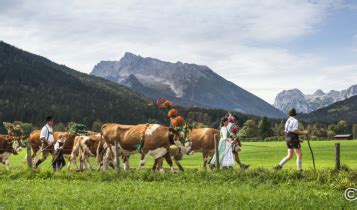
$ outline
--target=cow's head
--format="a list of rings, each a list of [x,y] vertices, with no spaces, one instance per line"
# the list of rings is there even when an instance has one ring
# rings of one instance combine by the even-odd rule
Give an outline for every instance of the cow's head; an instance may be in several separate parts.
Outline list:
[[[7,136],[6,139],[8,141],[8,145],[7,143],[4,149],[9,152],[14,154],[17,155],[20,150],[21,152],[21,147],[18,142],[16,138],[12,136]]]
[[[179,127],[170,127],[169,130],[171,136],[172,136],[174,144],[179,147],[181,148],[181,152],[184,154],[188,154],[192,151],[191,150],[192,143],[189,137],[190,131],[193,129],[188,125],[186,123],[186,125]]]
[[[64,132],[66,133],[61,133],[58,135],[58,139],[60,139],[64,142],[71,141],[73,141],[76,136],[76,135],[70,132]]]

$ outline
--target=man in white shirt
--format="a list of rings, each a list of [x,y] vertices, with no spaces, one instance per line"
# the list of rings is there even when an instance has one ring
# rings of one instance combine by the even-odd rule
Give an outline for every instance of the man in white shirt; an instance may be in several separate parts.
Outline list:
[[[47,123],[41,130],[40,137],[41,143],[42,141],[42,146],[40,151],[42,151],[42,159],[38,160],[35,165],[35,168],[39,168],[38,167],[42,162],[46,160],[48,155],[51,154],[53,157],[54,155],[54,149],[53,147],[55,142],[53,129],[54,121],[52,117],[50,116],[46,118]]]
[[[288,113],[289,117],[285,124],[286,143],[288,148],[288,155],[280,161],[280,162],[277,166],[273,167],[278,170],[282,168],[284,164],[290,160],[293,157],[294,151],[297,157],[297,162],[296,160],[297,168],[298,170],[302,170],[302,156],[299,135],[308,134],[308,130],[300,131],[298,128],[299,124],[297,119],[295,118],[297,114],[295,109],[293,108],[294,109],[290,109]]]

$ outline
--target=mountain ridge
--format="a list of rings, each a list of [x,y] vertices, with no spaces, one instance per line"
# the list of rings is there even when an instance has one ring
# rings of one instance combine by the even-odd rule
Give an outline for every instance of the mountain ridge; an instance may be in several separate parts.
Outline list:
[[[119,61],[101,61],[94,67],[90,74],[104,78],[127,86],[151,98],[165,97],[173,101],[178,105],[218,109],[223,109],[261,116],[265,116],[277,118],[284,117],[284,114],[263,100],[249,92],[220,76],[207,66],[180,62],[173,63],[149,57],[144,57],[127,52]],[[126,82],[128,77],[139,82],[139,87],[132,86]]]
[[[292,107],[296,108],[298,112],[303,113],[308,113],[330,105],[339,101],[341,101],[351,97],[357,94],[357,85],[353,85],[348,88],[340,91],[332,90],[326,93],[320,89],[316,90],[313,94],[304,94],[298,89],[283,90],[282,92],[278,93],[276,97],[274,102],[274,106],[285,113]]]

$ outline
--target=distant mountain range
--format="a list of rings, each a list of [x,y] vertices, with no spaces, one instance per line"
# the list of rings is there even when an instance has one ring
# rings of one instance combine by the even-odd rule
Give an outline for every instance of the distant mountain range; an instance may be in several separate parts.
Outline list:
[[[353,96],[357,95],[357,85],[354,85],[345,90],[339,91],[331,90],[330,92],[326,93],[319,89],[314,93],[309,95],[303,93],[298,89],[285,90],[281,92],[277,95],[275,99],[274,106],[280,110],[285,113],[292,107],[296,108],[299,113],[309,113],[332,104],[336,102],[344,100]]]
[[[119,61],[102,61],[95,66],[91,73],[93,75],[104,78],[131,88],[141,93],[154,99],[161,97],[167,98],[179,105],[191,107],[218,108],[260,116],[265,116],[275,118],[285,117],[282,112],[258,97],[221,77],[206,66],[178,62],[176,63],[165,62],[152,58],[145,58],[130,53],[126,53]]]
[[[55,117],[55,121],[65,123],[72,122],[83,123],[91,128],[94,121],[124,123],[124,124],[153,123],[159,123],[165,125],[169,125],[169,120],[167,116],[167,110],[153,106],[153,100],[122,85],[101,78],[76,71],[65,66],[57,64],[43,57],[19,49],[4,42],[0,41],[0,122],[18,120],[31,123],[37,126],[42,126],[47,115],[51,115]],[[227,114],[225,110],[194,108],[185,108],[176,106],[182,116],[190,123],[201,123],[206,126],[218,128],[221,117]],[[241,124],[249,117],[241,113],[239,119]]]
[[[346,120],[350,123],[357,123],[357,95],[344,100],[335,103],[326,107],[322,108],[319,109],[308,114],[306,114],[298,115],[299,118],[304,120],[307,121],[314,121],[327,122],[329,123],[338,121],[342,119]]]

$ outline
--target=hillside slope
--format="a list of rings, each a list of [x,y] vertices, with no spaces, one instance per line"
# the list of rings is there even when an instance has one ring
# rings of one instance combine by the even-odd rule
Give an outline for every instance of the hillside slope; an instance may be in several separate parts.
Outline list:
[[[312,121],[331,122],[335,122],[344,119],[348,121],[350,123],[357,123],[357,96],[353,96],[345,100],[337,102],[333,104],[323,108],[319,109],[308,114],[305,114],[298,117],[300,118],[307,121]]]
[[[112,122],[131,123],[146,122],[148,118],[155,117],[156,114],[147,105],[150,100],[124,86],[99,78],[79,72],[53,62],[43,57],[39,56],[23,51],[3,42],[0,42],[0,119],[5,121],[20,120],[37,124],[41,124],[46,115],[50,114],[55,116],[57,121],[66,122],[73,121],[82,122],[89,125],[95,120],[99,120]]]

